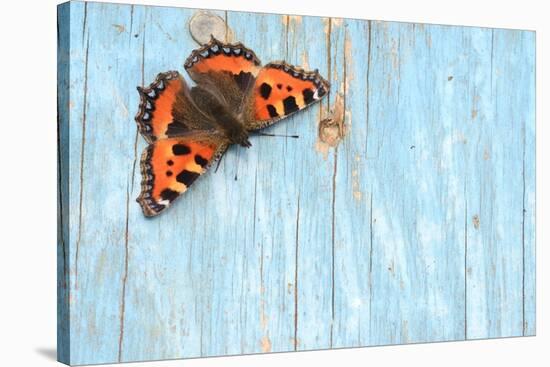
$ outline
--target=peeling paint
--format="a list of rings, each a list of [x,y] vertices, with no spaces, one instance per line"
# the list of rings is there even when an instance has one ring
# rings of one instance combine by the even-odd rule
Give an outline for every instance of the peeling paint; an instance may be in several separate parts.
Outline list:
[[[125,26],[120,24],[112,24],[112,25],[120,35],[122,33],[125,32]]]
[[[332,20],[332,25],[337,27],[342,26],[344,19],[342,18],[331,18]]]
[[[323,18],[324,30],[325,35],[327,35],[328,36],[330,32],[331,24],[332,19],[330,18]]]
[[[343,90],[347,91],[350,90],[350,83],[355,77],[352,66],[353,58],[352,52],[353,48],[352,42],[350,37],[346,37],[344,45],[344,53],[346,65],[345,85],[345,89]]]
[[[476,215],[478,214],[474,215],[472,220],[474,228],[477,229],[479,229],[480,225],[480,220],[478,215]]]
[[[360,189],[359,174],[357,169],[352,170],[352,190],[353,196],[356,201],[361,201],[362,197],[362,192]]]
[[[271,342],[268,336],[264,336],[261,340],[261,344],[262,352],[266,353],[271,351]]]
[[[307,51],[305,51],[302,53],[301,60],[302,58],[301,63],[303,68],[307,70],[309,70],[311,69],[309,65],[309,63]]]
[[[265,300],[261,299],[260,302],[260,323],[263,330],[267,330],[268,322],[268,317],[265,312]]]
[[[301,24],[302,22],[302,16],[297,16],[289,15],[288,17],[289,23],[291,22],[297,24]]]

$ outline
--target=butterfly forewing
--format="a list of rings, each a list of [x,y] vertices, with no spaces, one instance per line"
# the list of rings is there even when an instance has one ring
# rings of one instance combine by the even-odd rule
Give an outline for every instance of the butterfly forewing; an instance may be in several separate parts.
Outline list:
[[[318,71],[307,71],[295,66],[290,65],[285,62],[274,62],[267,65],[261,69],[256,79],[254,90],[254,118],[249,123],[248,130],[255,130],[266,127],[281,119],[290,115],[320,100],[327,94],[330,87],[328,82],[322,78]]]

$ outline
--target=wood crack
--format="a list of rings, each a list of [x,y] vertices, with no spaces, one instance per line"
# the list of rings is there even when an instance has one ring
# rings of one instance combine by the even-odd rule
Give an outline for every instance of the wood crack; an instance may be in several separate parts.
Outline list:
[[[133,29],[133,23],[134,9],[134,5],[131,5],[130,20],[129,40],[129,45],[130,45],[132,41]]]
[[[83,27],[82,28],[82,44],[84,44],[85,34],[86,29],[87,25],[87,10],[88,4],[86,1],[84,4]],[[89,37],[88,35],[88,39],[89,41]]]
[[[467,318],[468,296],[468,284],[467,280],[468,274],[467,264],[468,250],[468,204],[466,198],[465,202],[464,223],[464,247],[465,251],[464,258],[464,314],[464,339],[468,341],[468,332],[467,334],[468,328]],[[466,189],[465,192],[465,198],[466,196]]]
[[[79,199],[79,211],[77,240],[75,246],[75,289],[78,289],[78,263],[80,243],[81,243],[83,217],[82,213],[83,209],[84,174],[84,163],[86,136],[86,125],[88,81],[88,71],[89,49],[90,41],[88,36],[86,45],[85,56],[84,78],[83,99],[82,126],[80,163],[80,171],[79,182],[80,186]]]
[[[523,149],[522,172],[522,227],[521,231],[522,251],[522,335],[525,336],[527,327],[525,319],[525,216],[526,212],[525,203],[526,190],[525,167],[526,141],[525,122],[522,128],[523,136],[522,138],[523,142]]]
[[[136,130],[134,140],[134,158],[132,167],[131,186],[131,191],[133,192],[135,180],[135,175],[137,163],[137,159],[138,155],[137,150],[139,133],[136,127]],[[141,75],[141,85],[145,85],[145,29],[145,25],[144,25],[142,41],[142,52]]]
[[[300,210],[300,194],[298,194],[297,207],[296,221],[295,240],[295,256],[294,293],[294,351],[297,351],[298,343],[298,269],[299,261],[298,263],[299,255],[299,232]]]
[[[371,336],[370,332],[372,329],[372,301],[373,295],[372,288],[373,290],[372,284],[373,252],[373,193],[373,189],[371,186],[370,209],[370,213],[369,234],[370,238],[369,257],[368,279],[369,283],[369,341]]]
[[[128,273],[129,241],[129,216],[130,194],[130,186],[127,184],[126,211],[125,234],[124,240],[125,250],[124,270],[122,282],[121,300],[120,313],[120,328],[118,348],[118,362],[120,363],[122,360],[122,351],[124,335],[124,322],[125,310],[126,288]]]
[[[332,181],[331,224],[331,316],[330,335],[329,344],[332,349],[333,343],[335,308],[335,292],[334,275],[335,233],[335,209],[336,187],[337,161],[338,147],[337,145],[334,150],[334,163]],[[328,24],[327,41],[327,56],[328,80],[332,82],[332,38],[331,40],[332,32],[332,18],[329,18]],[[330,116],[330,97],[331,91],[329,88],[327,99],[329,101],[327,104],[327,112]]]
[[[132,166],[130,181],[127,185],[126,210],[125,232],[124,239],[124,271],[122,280],[122,284],[120,308],[120,326],[118,350],[118,362],[122,361],[124,333],[126,293],[129,265],[129,227],[130,205],[130,197],[134,187],[137,159],[137,149],[139,132],[136,130],[134,139],[133,150],[134,156]],[[141,84],[144,85],[145,81],[145,31],[146,25],[144,24],[142,43]],[[134,8],[132,5],[131,10],[131,20],[133,23],[133,12]]]
[[[61,132],[61,127],[59,107],[60,102],[58,96],[57,111],[57,153],[58,175],[58,183],[57,181],[58,189],[59,215],[58,231],[59,231],[61,246],[63,261],[63,287],[66,287],[67,283],[67,276],[68,272],[67,265],[67,257],[65,240],[65,235],[68,228],[65,228],[65,218],[63,203],[63,191],[64,187],[63,180],[63,176],[66,170],[62,169],[62,165],[61,138],[60,140]]]

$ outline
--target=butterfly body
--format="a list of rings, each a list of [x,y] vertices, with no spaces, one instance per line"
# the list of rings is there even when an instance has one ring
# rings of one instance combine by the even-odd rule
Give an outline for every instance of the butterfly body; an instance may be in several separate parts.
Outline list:
[[[242,117],[236,114],[231,107],[227,105],[216,96],[203,86],[199,85],[191,88],[191,97],[199,109],[205,112],[211,117],[211,121],[215,126],[225,137],[230,143],[248,147],[251,145],[248,139],[249,135]]]
[[[178,197],[215,161],[233,144],[250,147],[249,135],[318,101],[329,92],[329,84],[316,71],[307,71],[283,62],[273,62],[262,67],[254,52],[241,44],[224,44],[213,38],[209,43],[191,53],[183,66],[196,84],[191,89],[178,72],[174,71],[159,74],[153,83],[145,88],[138,87],[140,98],[139,110],[136,119],[139,131],[149,144],[142,156],[141,162],[142,184],[138,200],[146,216],[154,216],[163,211]]]

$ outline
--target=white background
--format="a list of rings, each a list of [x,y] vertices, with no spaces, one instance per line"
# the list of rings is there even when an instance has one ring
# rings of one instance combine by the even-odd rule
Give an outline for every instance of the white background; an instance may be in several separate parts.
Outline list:
[[[56,4],[57,0],[23,1],[12,0],[1,3],[0,18],[0,273],[0,366],[59,366],[55,360],[56,336]],[[550,340],[547,313],[549,292],[543,293],[549,273],[549,252],[545,250],[549,232],[544,226],[549,214],[548,196],[545,191],[549,184],[547,159],[549,154],[548,125],[544,123],[543,111],[548,100],[548,74],[543,69],[549,62],[550,21],[543,1],[503,1],[457,0],[453,1],[341,0],[332,1],[312,0],[242,1],[236,0],[169,0],[119,1],[129,3],[253,11],[347,17],[370,19],[527,29],[537,31],[537,293],[537,337],[385,347],[202,359],[134,364],[141,366],[269,366],[337,365],[356,366],[388,366],[400,365],[415,366],[532,366],[549,365]]]

